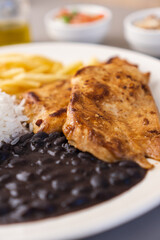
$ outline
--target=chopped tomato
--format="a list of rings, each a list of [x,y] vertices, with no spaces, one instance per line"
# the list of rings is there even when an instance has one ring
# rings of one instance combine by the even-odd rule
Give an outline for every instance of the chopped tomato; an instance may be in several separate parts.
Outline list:
[[[66,15],[70,14],[70,12],[66,9],[61,9],[59,13],[58,13],[56,17],[58,18],[63,16]]]
[[[75,11],[70,11],[66,9],[61,9],[59,13],[57,14],[56,18],[61,18],[64,22],[72,24],[76,24],[85,23],[96,21],[101,19],[105,17],[104,16],[103,14],[91,15],[89,15]]]
[[[92,16],[80,13],[78,14],[73,18],[72,18],[70,22],[71,24],[75,24],[78,23],[76,24],[83,23],[92,22],[103,18],[105,16],[101,14],[102,15],[98,15]]]

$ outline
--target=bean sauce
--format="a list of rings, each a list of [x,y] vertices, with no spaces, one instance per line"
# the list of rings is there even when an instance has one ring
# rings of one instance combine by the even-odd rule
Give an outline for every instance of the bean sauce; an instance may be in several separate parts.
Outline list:
[[[61,215],[86,208],[110,199],[120,194],[129,189],[144,178],[146,171],[135,163],[130,161],[121,161],[113,164],[104,162],[96,158],[88,153],[82,152],[69,145],[64,135],[58,132],[48,134],[42,132],[35,134],[24,134],[15,145],[5,144],[0,148],[0,224],[16,223],[37,220]]]

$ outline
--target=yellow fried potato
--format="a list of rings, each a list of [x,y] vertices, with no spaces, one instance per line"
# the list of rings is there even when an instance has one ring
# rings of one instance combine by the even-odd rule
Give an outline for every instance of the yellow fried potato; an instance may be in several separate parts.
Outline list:
[[[3,88],[3,86],[8,86],[12,87],[17,86],[25,88],[28,87],[26,88],[30,87],[30,88],[34,87],[32,88],[36,87],[40,87],[41,84],[38,82],[33,81],[29,80],[27,81],[19,79],[18,80],[16,79],[12,80],[6,80],[4,83],[4,81],[2,82],[1,80],[0,84],[0,88]]]
[[[24,91],[27,90],[20,87],[16,86],[13,87],[15,88],[8,86],[4,86],[0,88],[3,90],[1,91],[3,91],[9,94],[16,94]]]
[[[44,57],[37,55],[28,55],[27,58],[36,62],[40,62],[38,63],[48,65],[53,65],[53,61],[45,57]]]
[[[93,57],[95,58],[91,58],[87,65],[92,66],[99,65],[100,63],[100,62],[97,58]]]
[[[64,67],[63,69],[59,71],[59,74],[64,75],[62,74],[69,75],[73,75],[80,69],[84,66],[82,62],[77,62],[75,63],[74,63]]]
[[[10,68],[12,69],[1,70],[0,73],[0,78],[8,79],[9,78],[13,78],[14,76],[24,72],[24,69],[22,68]]]
[[[81,61],[75,62],[72,64],[65,66],[60,62],[51,60],[46,57],[38,55],[33,55],[17,53],[11,53],[7,54],[0,54],[0,88],[4,91],[10,94],[17,94],[31,88],[37,88],[43,85],[48,84],[54,81],[58,80],[62,80],[71,77],[80,69],[85,66]],[[90,61],[89,65],[96,65],[100,62],[95,58]]]
[[[23,81],[34,81],[45,84],[46,82],[46,84],[52,82],[56,80],[64,79],[68,76],[65,75],[61,76],[63,75],[56,74],[52,74],[36,73],[37,74],[31,73],[23,73],[21,74],[20,74],[14,77],[14,80]]]
[[[64,68],[62,63],[58,62],[54,62],[52,66],[51,73],[55,73],[63,69]]]
[[[51,67],[46,65],[40,65],[42,66],[38,66],[38,67],[33,69],[30,71],[28,72],[31,73],[49,73],[51,69]]]

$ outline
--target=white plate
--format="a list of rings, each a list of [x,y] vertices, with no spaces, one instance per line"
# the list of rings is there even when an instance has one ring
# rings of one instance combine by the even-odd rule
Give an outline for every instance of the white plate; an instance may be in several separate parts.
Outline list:
[[[0,226],[0,240],[44,240],[73,239],[87,236],[101,232],[101,231],[110,229],[137,217],[145,213],[160,204],[160,189],[159,185],[160,179],[160,164],[156,164],[156,167],[152,170],[150,170],[144,180],[130,190],[113,199],[81,211],[54,218],[52,218],[35,222],[25,223]],[[142,71],[151,71],[151,79],[150,84],[154,97],[160,110],[160,61],[151,57],[134,52],[122,49],[97,45],[61,43],[35,43],[37,44],[20,45],[1,48],[0,53],[9,52],[38,53],[66,63],[70,63],[76,60],[82,60],[86,62],[90,60],[91,57],[97,57],[101,60],[106,60],[111,57],[115,56],[119,56],[139,65]]]

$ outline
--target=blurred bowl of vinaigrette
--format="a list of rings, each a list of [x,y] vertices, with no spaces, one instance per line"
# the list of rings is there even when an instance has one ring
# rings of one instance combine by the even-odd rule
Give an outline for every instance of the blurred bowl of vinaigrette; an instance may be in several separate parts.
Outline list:
[[[110,9],[100,5],[90,4],[73,4],[62,7],[55,8],[49,11],[45,16],[44,21],[47,33],[50,39],[58,41],[84,42],[95,43],[99,43],[103,41],[107,37],[111,23],[112,17],[112,13]]]

